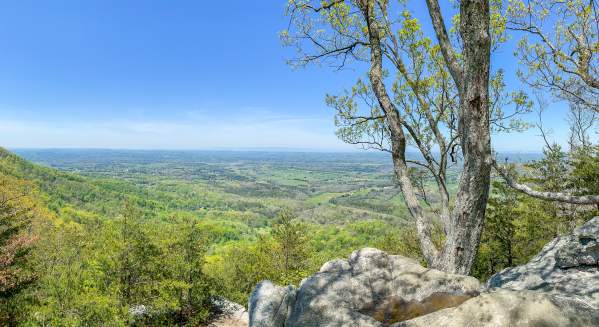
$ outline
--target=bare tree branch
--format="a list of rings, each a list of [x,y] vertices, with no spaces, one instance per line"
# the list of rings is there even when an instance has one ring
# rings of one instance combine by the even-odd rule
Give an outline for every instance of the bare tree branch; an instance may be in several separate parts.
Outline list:
[[[599,195],[576,196],[560,192],[549,192],[537,191],[526,185],[518,183],[515,177],[510,174],[507,170],[503,168],[493,159],[493,166],[500,176],[504,179],[508,186],[525,194],[542,200],[559,202],[582,205],[599,204]]]
[[[438,0],[426,0],[430,17],[444,58],[458,89],[461,89],[462,85],[462,68],[458,62],[457,57],[449,39],[442,14],[439,5]]]

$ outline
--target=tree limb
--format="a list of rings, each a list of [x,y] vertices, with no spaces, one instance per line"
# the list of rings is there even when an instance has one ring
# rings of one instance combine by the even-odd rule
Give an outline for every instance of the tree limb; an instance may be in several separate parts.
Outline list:
[[[549,192],[537,191],[524,184],[519,183],[504,169],[494,160],[492,162],[493,166],[498,173],[506,182],[508,186],[525,194],[542,200],[560,202],[574,204],[586,205],[599,204],[599,195],[576,196],[558,192]]]
[[[331,8],[336,5],[344,2],[346,0],[336,0],[326,4],[325,4],[320,7],[315,7],[308,4],[304,4],[303,7],[309,9],[313,10],[314,12],[318,12]]]
[[[380,37],[381,31],[373,11],[373,4],[372,0],[360,0],[359,4],[365,20],[367,24],[371,55],[371,64],[369,76],[373,90],[381,107],[384,111],[386,115],[391,135],[392,156],[396,175],[405,200],[411,215],[415,218],[421,249],[423,254],[430,266],[434,266],[439,256],[439,252],[432,240],[432,225],[425,215],[421,206],[416,196],[413,185],[410,179],[408,168],[405,155],[406,149],[406,138],[402,126],[402,119],[397,109],[388,94],[383,79],[383,55]]]
[[[458,89],[461,90],[462,84],[462,69],[458,62],[455,52],[449,38],[438,1],[439,0],[426,0],[427,6],[438,41],[444,58],[451,74]]]

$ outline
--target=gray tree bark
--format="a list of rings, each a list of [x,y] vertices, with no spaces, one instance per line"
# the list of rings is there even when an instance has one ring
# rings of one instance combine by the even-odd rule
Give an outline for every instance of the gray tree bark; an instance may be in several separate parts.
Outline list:
[[[382,60],[383,56],[380,37],[381,33],[381,29],[374,13],[374,1],[366,0],[360,0],[360,6],[367,24],[370,44],[371,59],[370,64],[369,77],[372,87],[380,106],[385,112],[391,134],[392,157],[394,165],[394,170],[411,216],[415,218],[418,236],[422,252],[428,262],[429,266],[435,266],[439,255],[439,252],[432,241],[432,232],[430,220],[426,218],[415,194],[414,188],[409,177],[408,168],[405,157],[406,143],[406,138],[402,126],[402,119],[397,110],[388,93],[383,81],[383,69]]]
[[[489,87],[490,55],[491,49],[489,0],[460,0],[460,34],[463,47],[459,56],[451,43],[437,0],[426,1],[444,61],[452,81],[443,79],[443,99],[438,103],[427,95],[416,75],[423,72],[412,71],[409,65],[412,58],[404,62],[403,43],[394,33],[392,20],[388,17],[388,0],[346,0],[314,1],[290,2],[289,15],[298,29],[297,35],[291,38],[290,44],[300,44],[308,40],[317,54],[302,53],[299,63],[305,64],[325,58],[339,60],[342,68],[348,57],[370,62],[369,81],[375,100],[384,112],[384,125],[381,129],[381,141],[367,139],[366,143],[382,146],[383,142],[389,143],[385,150],[391,152],[396,176],[410,214],[415,220],[421,250],[430,267],[454,273],[468,274],[475,258],[483,225],[490,184],[491,162]],[[425,159],[419,163],[428,170],[436,180],[441,198],[439,212],[431,212],[423,208],[411,180],[409,163],[416,162],[405,157],[408,140],[412,141]],[[416,121],[413,112],[407,113],[412,105],[392,98],[385,83],[384,60],[388,60],[402,77],[413,96],[423,123]],[[463,159],[463,170],[453,207],[446,186],[448,156],[452,157],[459,141]],[[445,236],[445,244],[435,244],[433,237],[433,215],[440,220]],[[321,18],[335,16],[349,8],[351,13],[341,24]],[[437,145],[441,158],[435,158],[431,151]],[[453,99],[456,89],[460,105],[454,105]],[[330,10],[331,16],[322,15],[321,10]],[[447,137],[439,125],[448,127]],[[382,117],[365,117],[365,120],[378,119]],[[430,128],[430,135],[421,125]],[[452,100],[445,98],[452,93]],[[343,108],[347,104],[336,103]],[[366,35],[361,34],[366,26]],[[350,120],[355,118],[343,116]]]
[[[537,191],[526,185],[518,183],[514,178],[493,160],[493,165],[495,169],[510,187],[525,194],[542,200],[583,205],[599,205],[599,195],[589,195],[577,196],[559,192],[549,192]]]
[[[489,104],[489,81],[491,40],[490,35],[490,10],[488,0],[461,0],[460,5],[460,32],[463,42],[462,58],[463,58],[462,72],[459,92],[460,102],[458,127],[464,164],[452,217],[452,228],[447,236],[439,266],[444,270],[462,274],[469,273],[478,249],[483,224],[490,185],[491,163],[491,154]],[[432,15],[441,14],[437,11],[429,10]]]
[[[454,273],[468,274],[472,266],[478,247],[483,225],[490,184],[491,155],[489,104],[488,90],[489,86],[490,55],[489,6],[488,0],[462,0],[460,4],[460,32],[464,45],[461,67],[449,42],[437,0],[427,0],[431,17],[446,63],[459,90],[460,105],[458,126],[464,163],[464,168],[459,185],[459,189],[446,232],[446,240],[441,252],[436,248],[431,236],[432,226],[430,217],[426,217],[415,194],[414,188],[409,178],[405,155],[406,139],[402,126],[402,119],[388,94],[383,81],[382,49],[380,37],[383,33],[374,13],[375,0],[360,0],[359,5],[367,24],[371,58],[369,76],[375,95],[386,116],[391,134],[391,147],[395,173],[410,213],[415,219],[421,249],[430,267]]]

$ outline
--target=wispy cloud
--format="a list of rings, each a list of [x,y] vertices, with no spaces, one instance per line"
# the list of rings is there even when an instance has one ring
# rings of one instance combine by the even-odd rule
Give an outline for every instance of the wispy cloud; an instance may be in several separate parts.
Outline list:
[[[0,145],[10,147],[58,147],[180,149],[238,148],[300,148],[330,150],[350,150],[356,147],[344,144],[334,136],[334,128],[331,116],[323,111],[323,115],[307,114],[283,114],[272,109],[258,106],[248,106],[228,112],[224,109],[211,108],[175,111],[165,119],[149,118],[141,112],[135,115],[107,115],[103,118],[83,119],[79,117],[48,120],[30,113],[14,111],[0,120]],[[525,133],[493,136],[494,148],[501,151],[539,151],[543,144],[536,130],[532,130]],[[554,130],[553,136],[556,141],[567,141],[567,125],[561,120],[549,121],[547,127]]]
[[[0,120],[0,137],[3,141],[3,145],[10,147],[63,147],[150,148],[208,148],[281,147],[328,149],[352,149],[334,137],[332,122],[324,117],[301,117],[280,115],[260,116],[253,114],[223,119],[197,116],[191,119],[177,121],[159,120],[111,120],[91,122],[73,122],[51,123],[38,120]]]

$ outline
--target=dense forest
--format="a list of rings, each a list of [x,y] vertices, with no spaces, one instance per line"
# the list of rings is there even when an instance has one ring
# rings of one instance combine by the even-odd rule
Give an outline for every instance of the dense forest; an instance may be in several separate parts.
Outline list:
[[[402,204],[398,190],[389,182],[390,164],[377,155],[359,154],[307,154],[310,158],[299,160],[304,154],[276,153],[171,153],[141,152],[105,153],[94,151],[23,150],[18,153],[45,165],[35,164],[2,149],[0,164],[2,195],[2,248],[1,275],[3,324],[69,326],[92,325],[197,325],[210,319],[214,313],[213,300],[220,297],[243,303],[258,281],[269,279],[281,284],[295,284],[318,269],[327,260],[346,256],[355,249],[368,246],[423,260],[412,223]],[[485,230],[473,274],[483,279],[503,268],[525,262],[553,237],[566,232],[598,213],[598,208],[553,204],[517,193],[497,178],[493,185]],[[541,190],[579,189],[581,193],[596,192],[599,150],[595,147],[566,154],[556,147],[540,156],[510,155],[511,161],[523,161],[516,168]],[[424,196],[431,181],[424,179],[421,200],[434,208],[436,200]]]

